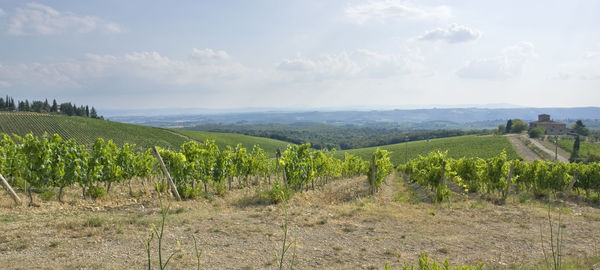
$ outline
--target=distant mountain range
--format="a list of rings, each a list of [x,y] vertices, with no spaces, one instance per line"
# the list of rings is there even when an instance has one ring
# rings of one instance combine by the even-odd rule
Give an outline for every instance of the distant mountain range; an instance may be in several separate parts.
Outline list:
[[[155,116],[110,116],[108,120],[121,122],[163,127],[188,127],[205,124],[279,124],[318,123],[337,125],[352,125],[367,126],[372,125],[383,126],[390,125],[401,126],[405,125],[414,126],[418,123],[428,123],[423,129],[428,129],[429,124],[438,128],[452,127],[452,126],[476,128],[494,127],[509,119],[521,119],[527,121],[537,120],[538,114],[549,114],[553,120],[559,121],[572,122],[577,119],[600,119],[600,107],[578,107],[574,108],[444,108],[397,110],[379,110],[361,111],[357,110],[339,111],[306,111],[302,112],[272,111],[229,113],[190,114]]]

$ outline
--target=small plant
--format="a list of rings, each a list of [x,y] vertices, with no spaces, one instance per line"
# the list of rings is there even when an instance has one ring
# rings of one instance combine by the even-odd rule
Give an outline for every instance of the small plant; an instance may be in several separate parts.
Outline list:
[[[92,186],[87,191],[88,195],[94,200],[104,197],[106,194],[106,190],[104,189],[105,188]]]
[[[564,229],[567,226],[562,223],[561,215],[562,211],[559,210],[558,223],[556,224],[553,222],[550,213],[550,208],[548,208],[548,221],[550,233],[550,252],[547,251],[544,245],[544,238],[541,228],[540,230],[540,234],[543,254],[547,269],[557,270],[564,269],[562,255]]]
[[[520,192],[518,196],[519,198],[519,203],[524,203],[531,200],[531,194],[528,192],[521,192],[521,194]]]
[[[200,186],[196,187],[192,187],[192,186],[187,185],[185,186],[181,186],[177,187],[177,189],[180,195],[183,199],[194,199],[200,196],[203,192],[201,187]]]
[[[282,227],[283,234],[282,245],[281,253],[276,254],[276,260],[279,270],[284,269],[286,259],[286,255],[289,249],[293,245],[294,247],[293,252],[288,264],[289,268],[293,270],[296,259],[296,246],[297,236],[295,236],[288,241],[288,236],[289,230],[288,226],[289,218],[286,205],[283,206],[284,214],[284,221]]]
[[[159,267],[161,270],[165,269],[172,258],[175,254],[175,252],[171,253],[168,257],[164,263],[163,262],[162,247],[162,243],[164,235],[164,231],[166,220],[171,206],[163,206],[162,201],[159,195],[159,200],[161,212],[161,221],[159,225],[160,229],[154,224],[151,230],[151,236],[147,239],[146,244],[147,257],[148,265],[148,270],[152,269],[151,264],[151,257],[150,246],[155,236],[158,240],[158,251]]]
[[[154,187],[156,192],[160,193],[163,193],[167,191],[168,187],[168,185],[164,181],[162,182],[156,182]]]
[[[152,224],[152,228],[150,230],[150,237],[148,237],[144,243],[146,251],[148,270],[152,270],[152,262],[151,245],[155,237],[158,239],[158,246],[157,250],[158,254],[159,269],[163,270],[166,269],[169,263],[177,251],[171,253],[166,259],[163,264],[162,244],[163,240],[166,221],[168,216],[170,212],[170,205],[166,206],[163,205],[161,197],[161,193],[159,191],[159,203],[160,207],[161,219],[160,223],[158,227],[154,224]],[[197,269],[200,269],[200,258],[201,252],[199,251],[196,238],[192,235],[194,242],[194,250],[197,261]],[[175,212],[177,213],[182,208],[178,208]]]
[[[103,225],[104,221],[102,218],[98,217],[93,217],[89,218],[85,221],[84,226],[89,227],[100,227]]]
[[[443,263],[439,263],[435,260],[431,259],[422,251],[419,260],[418,265],[410,264],[410,265],[406,262],[404,262],[402,269],[405,270],[448,270],[452,269],[459,270],[483,270],[483,264],[481,263],[474,266],[468,265],[456,266],[452,267],[447,258]],[[387,270],[391,270],[391,267],[386,262],[385,269]]]
[[[44,201],[49,201],[53,199],[56,195],[56,192],[52,189],[48,189],[46,190],[45,190],[39,194],[39,198],[43,200]]]
[[[292,191],[277,182],[275,182],[271,187],[265,190],[261,191],[260,190],[259,196],[261,199],[261,201],[265,201],[272,204],[275,204],[287,202],[291,197],[292,195]]]
[[[194,253],[197,260],[197,269],[200,270],[200,259],[201,251],[199,251],[197,243],[197,240],[195,236],[193,234],[192,237],[194,241]]]

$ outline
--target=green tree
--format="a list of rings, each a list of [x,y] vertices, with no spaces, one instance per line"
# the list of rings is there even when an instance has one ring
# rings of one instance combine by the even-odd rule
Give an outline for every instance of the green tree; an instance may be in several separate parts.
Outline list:
[[[570,162],[575,162],[579,159],[580,141],[580,137],[578,134],[575,138],[573,146],[573,151],[572,149],[571,155],[569,159]]]
[[[93,118],[98,118],[97,112],[95,108],[93,107],[92,107],[90,112],[90,116],[88,117]]]
[[[587,136],[589,135],[589,131],[586,127],[581,120],[577,120],[575,124],[571,127],[575,133],[579,134],[577,135]]]
[[[512,124],[510,129],[512,133],[520,133],[523,131],[527,129],[527,124],[523,122],[523,121],[519,119],[516,119],[512,121]]]
[[[511,133],[512,129],[513,122],[510,118],[507,122],[507,123],[505,127],[505,133]]]
[[[502,134],[506,133],[506,126],[501,124],[501,125],[498,126],[498,134]]]
[[[545,134],[545,129],[542,127],[537,127],[533,128],[528,131],[530,138],[539,138]]]
[[[56,113],[58,110],[58,105],[55,99],[54,98],[53,103],[50,109],[50,112]]]

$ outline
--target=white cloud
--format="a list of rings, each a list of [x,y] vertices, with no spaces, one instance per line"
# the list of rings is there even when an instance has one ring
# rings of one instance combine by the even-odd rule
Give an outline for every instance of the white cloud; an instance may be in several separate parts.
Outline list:
[[[300,57],[284,60],[276,67],[280,71],[295,75],[296,78],[302,80],[331,80],[335,79],[344,80],[351,80],[355,78],[362,77],[380,78],[406,74],[410,73],[418,69],[422,60],[418,51],[412,51],[408,50],[402,54],[387,54],[365,50],[357,50],[352,52],[343,52],[335,54],[325,54],[313,59]]]
[[[222,50],[214,50],[206,48],[201,50],[196,48],[193,48],[192,53],[192,58],[193,58],[202,62],[208,62],[221,61],[225,60],[226,61],[231,59],[231,56],[226,52]]]
[[[11,17],[8,26],[8,33],[14,35],[55,35],[67,33],[86,33],[98,30],[107,33],[120,33],[124,30],[116,23],[106,21],[94,16],[82,16],[68,12],[60,12],[50,7],[43,4],[33,2],[28,4],[23,8],[17,8],[15,12]]]
[[[417,20],[428,19],[442,19],[451,17],[451,10],[448,6],[427,7],[415,5],[409,2],[389,0],[385,0],[381,1],[373,1],[363,4],[359,4],[350,6],[345,9],[345,13],[348,18],[355,23],[360,24],[370,21],[375,21],[384,22],[388,20],[399,19],[413,19]]]
[[[438,41],[442,40],[451,43],[455,43],[466,42],[478,39],[481,35],[481,32],[472,29],[466,26],[456,24],[452,24],[445,28],[439,28],[426,32],[425,34],[418,38],[419,40],[430,41]]]
[[[522,72],[524,65],[531,59],[537,57],[533,44],[529,42],[522,42],[518,44],[504,48],[500,56],[489,58],[485,58],[469,61],[456,73],[460,78],[473,79],[501,80],[519,76]]]
[[[111,55],[88,54],[81,59],[52,64],[44,64],[38,63],[11,65],[0,65],[0,79],[15,84],[57,87],[72,87],[77,88],[87,84],[92,80],[97,80],[108,82],[115,80],[121,80],[127,83],[138,81],[164,85],[179,86],[187,86],[233,80],[243,77],[248,70],[239,63],[223,61],[214,61],[210,63],[201,63],[197,61],[186,61],[174,60],[161,55],[157,52],[134,52],[119,56]],[[223,51],[217,51],[224,55],[229,55]]]
[[[6,14],[4,10],[0,8],[0,17],[1,17]]]
[[[3,88],[11,86],[12,85],[8,82],[0,80],[0,88]]]

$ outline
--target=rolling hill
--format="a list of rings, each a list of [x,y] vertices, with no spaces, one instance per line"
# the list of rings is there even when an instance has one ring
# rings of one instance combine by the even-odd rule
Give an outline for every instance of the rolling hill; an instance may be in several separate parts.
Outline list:
[[[121,145],[125,143],[134,143],[138,146],[144,148],[155,146],[172,149],[179,149],[181,144],[191,139],[201,141],[213,138],[221,149],[227,145],[235,145],[240,142],[249,149],[255,144],[259,144],[269,155],[274,155],[275,149],[279,147],[283,149],[287,146],[286,142],[244,135],[188,131],[183,131],[136,125],[82,117],[73,117],[58,115],[18,112],[0,112],[0,133],[15,134],[22,136],[32,131],[38,137],[46,133],[51,134],[55,133],[66,139],[74,139],[81,144],[91,145],[97,138],[112,139],[116,144]]]
[[[378,148],[391,151],[391,161],[396,165],[404,162],[406,158],[410,159],[418,157],[418,155],[427,155],[429,152],[438,150],[443,151],[448,151],[448,157],[454,158],[469,157],[475,157],[488,158],[500,154],[502,150],[506,150],[509,159],[518,159],[519,157],[506,137],[489,135],[483,136],[470,135],[464,136],[435,139],[429,141],[418,141],[381,146]],[[347,152],[358,156],[364,159],[369,159],[371,154],[378,147],[363,148],[335,152],[339,159]]]
[[[205,132],[201,131],[176,130],[172,131],[183,135],[191,139],[202,142],[207,139],[215,140],[220,149],[223,149],[226,145],[230,145],[233,147],[239,143],[245,146],[250,151],[253,145],[258,145],[270,156],[275,156],[275,153],[278,148],[282,151],[284,151],[289,143],[288,142],[267,138],[250,136],[246,135],[230,133]]]

